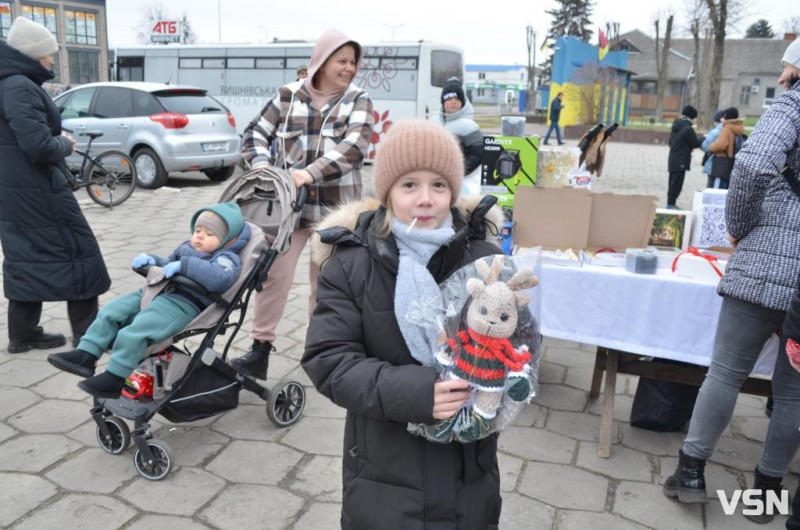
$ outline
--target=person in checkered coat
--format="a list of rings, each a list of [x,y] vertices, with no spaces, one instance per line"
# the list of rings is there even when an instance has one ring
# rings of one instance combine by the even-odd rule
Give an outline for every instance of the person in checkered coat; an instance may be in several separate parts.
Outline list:
[[[276,337],[276,328],[282,317],[300,255],[308,240],[313,225],[322,219],[325,209],[352,199],[360,199],[362,194],[361,168],[372,136],[374,121],[373,105],[369,94],[353,84],[363,55],[360,44],[335,29],[329,29],[322,34],[313,49],[307,77],[285,85],[244,130],[242,157],[253,168],[264,165],[287,169],[297,187],[309,185],[308,200],[301,213],[300,224],[291,236],[291,247],[287,253],[277,258],[261,291],[255,293],[254,316],[251,335],[254,340],[250,353],[231,362],[240,370],[258,379],[266,379],[269,355]],[[309,313],[316,303],[317,266],[309,265],[310,284]]]

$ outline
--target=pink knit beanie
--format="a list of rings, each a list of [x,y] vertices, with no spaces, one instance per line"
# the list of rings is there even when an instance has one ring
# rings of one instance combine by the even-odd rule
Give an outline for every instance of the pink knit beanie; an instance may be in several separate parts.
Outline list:
[[[385,205],[391,188],[399,178],[414,171],[427,170],[440,175],[447,180],[451,191],[451,206],[456,202],[461,189],[464,171],[463,155],[455,137],[442,126],[429,120],[409,119],[395,122],[381,143],[377,153],[374,171],[374,185],[379,202]]]

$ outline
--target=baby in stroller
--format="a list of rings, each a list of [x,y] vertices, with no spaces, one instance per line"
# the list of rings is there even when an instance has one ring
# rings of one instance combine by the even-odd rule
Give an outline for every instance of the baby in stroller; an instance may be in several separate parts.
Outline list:
[[[148,347],[171,337],[182,330],[204,309],[213,302],[210,298],[174,282],[169,283],[142,309],[143,288],[116,298],[103,307],[75,350],[48,355],[48,362],[60,370],[87,378],[77,384],[81,389],[95,397],[112,399],[120,397],[126,379],[137,367]],[[178,273],[198,283],[210,293],[223,293],[237,281],[241,265],[239,254],[251,237],[251,229],[245,222],[239,205],[231,201],[203,207],[194,214],[191,221],[192,237],[179,245],[166,259],[145,253],[134,258],[132,265],[134,269],[146,266],[163,267],[163,278],[170,278]],[[110,347],[111,353],[110,360],[105,372],[94,376],[96,362]]]

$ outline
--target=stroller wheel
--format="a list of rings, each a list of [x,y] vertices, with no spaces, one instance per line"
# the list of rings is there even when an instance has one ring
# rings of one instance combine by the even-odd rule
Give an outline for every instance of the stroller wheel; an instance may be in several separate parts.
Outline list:
[[[149,480],[159,480],[165,477],[171,469],[171,449],[167,443],[161,440],[155,439],[151,439],[146,442],[153,455],[153,459],[149,461],[145,456],[138,448],[134,456],[134,462],[136,469],[140,475]]]
[[[296,422],[299,418],[305,406],[305,390],[300,384],[295,381],[280,382],[275,385],[271,391],[269,400],[267,404],[267,416],[272,423],[279,427],[286,427]]]
[[[120,454],[128,448],[131,440],[131,434],[128,426],[126,422],[119,418],[114,416],[110,416],[104,419],[107,428],[109,432],[108,436],[104,435],[100,427],[96,427],[96,438],[103,450],[111,454]]]

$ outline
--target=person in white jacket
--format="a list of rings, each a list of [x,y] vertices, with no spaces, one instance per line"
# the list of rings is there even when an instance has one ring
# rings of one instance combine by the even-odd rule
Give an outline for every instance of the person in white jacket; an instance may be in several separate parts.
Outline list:
[[[465,179],[462,185],[462,193],[469,194],[475,194],[480,192],[480,173],[483,150],[483,135],[477,123],[473,120],[474,110],[470,102],[466,97],[462,86],[457,78],[450,78],[443,89],[441,98],[443,110],[442,118],[445,128],[455,136],[459,143],[464,160]]]

